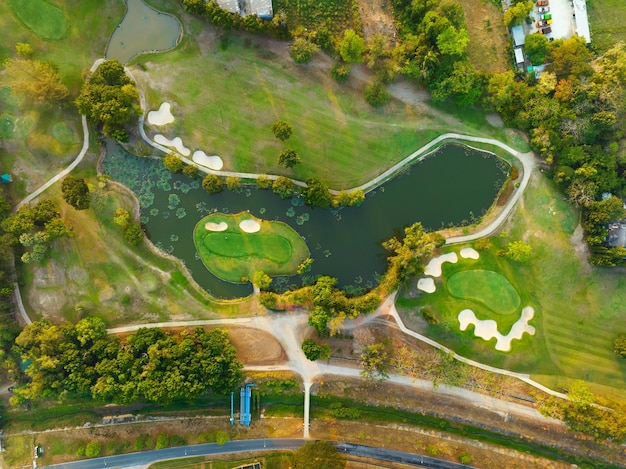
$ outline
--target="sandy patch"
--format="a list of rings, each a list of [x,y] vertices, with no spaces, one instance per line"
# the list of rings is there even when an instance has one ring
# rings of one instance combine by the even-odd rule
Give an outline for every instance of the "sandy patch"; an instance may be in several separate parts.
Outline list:
[[[260,230],[261,226],[257,221],[250,219],[246,220],[244,220],[239,223],[239,226],[241,230],[247,233],[252,233],[257,232]]]
[[[160,134],[156,134],[154,140],[156,143],[170,147],[174,147],[178,152],[184,156],[189,156],[191,152],[189,149],[184,146],[180,137],[176,137],[172,140],[171,140]]]
[[[215,170],[221,170],[223,166],[223,162],[221,158],[215,155],[211,156],[207,155],[204,151],[198,150],[193,153],[192,160],[199,165],[204,166],[210,169]]]
[[[224,231],[228,228],[228,224],[225,222],[216,223],[212,222],[207,222],[205,225],[205,229],[209,231],[218,231],[216,232]]]
[[[491,113],[488,113],[485,117],[487,121],[491,126],[499,128],[503,128],[504,127],[504,123],[503,119],[499,113],[495,112]]]
[[[149,124],[154,125],[160,126],[168,124],[174,122],[174,117],[171,113],[170,103],[166,102],[163,102],[160,107],[158,111],[150,111],[147,116]]]
[[[534,317],[534,309],[528,306],[523,309],[520,319],[511,327],[510,332],[506,335],[502,335],[497,329],[497,323],[493,320],[478,320],[471,309],[466,309],[460,312],[458,316],[461,331],[465,331],[469,325],[473,324],[475,328],[474,335],[488,341],[495,337],[497,341],[494,349],[507,352],[511,350],[511,341],[514,339],[520,340],[525,332],[531,335],[535,335],[535,328],[527,323]]]
[[[420,278],[417,283],[417,287],[418,289],[427,293],[432,293],[436,291],[436,287],[434,281],[434,279],[429,277],[430,278]]]
[[[462,248],[460,252],[460,256],[463,258],[473,259],[477,259],[479,258],[479,254],[475,249],[471,248]]]
[[[452,253],[445,254],[434,258],[430,260],[424,271],[424,274],[434,277],[440,277],[442,274],[441,265],[445,262],[456,263],[458,262],[458,258],[456,253],[452,252]]]

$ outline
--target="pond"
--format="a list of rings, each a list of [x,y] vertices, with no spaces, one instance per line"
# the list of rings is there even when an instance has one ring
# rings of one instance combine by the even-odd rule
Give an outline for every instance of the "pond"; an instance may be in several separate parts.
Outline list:
[[[309,208],[297,197],[283,201],[270,190],[260,190],[253,186],[243,186],[241,190],[209,195],[200,186],[201,178],[191,179],[181,174],[173,174],[164,169],[161,159],[140,158],[130,154],[114,143],[109,141],[103,171],[132,189],[138,196],[142,208],[141,217],[154,244],[184,261],[199,284],[215,297],[236,298],[251,293],[251,286],[232,284],[219,280],[206,269],[196,253],[193,241],[194,226],[205,215],[212,212],[237,213],[245,210],[262,219],[283,221],[295,229],[306,241],[314,261],[311,270],[303,277],[275,278],[273,285],[280,289],[311,280],[312,276],[322,274],[337,277],[341,286],[351,293],[374,287],[386,266],[386,255],[380,243],[394,235],[400,235],[404,227],[419,221],[428,229],[435,230],[447,226],[467,224],[481,217],[492,204],[507,175],[509,166],[493,155],[456,144],[447,144],[422,161],[407,168],[391,181],[369,193],[361,206],[327,210]]]
[[[176,18],[168,14],[160,12],[149,6],[142,0],[126,0],[127,10],[125,15],[121,22],[114,31],[109,41],[105,55],[107,59],[116,59],[124,65],[136,56],[145,52],[159,52],[171,49],[178,43],[182,32],[182,26]]]

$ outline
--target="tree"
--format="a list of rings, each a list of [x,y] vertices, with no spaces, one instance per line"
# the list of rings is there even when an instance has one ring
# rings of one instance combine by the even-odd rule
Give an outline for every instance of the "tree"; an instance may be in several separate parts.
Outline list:
[[[199,169],[195,164],[187,164],[189,165],[185,165],[182,171],[185,175],[191,178],[193,178],[198,175]]]
[[[294,43],[290,46],[290,55],[294,62],[299,63],[305,63],[311,60],[312,56],[318,51],[318,47],[313,43],[304,38],[300,37],[295,39]]]
[[[564,40],[554,41],[550,48],[548,55],[548,62],[550,62],[549,71],[555,73],[558,78],[568,79],[572,77],[590,76],[593,72],[589,62],[593,56],[587,47],[584,37],[574,36]]]
[[[622,358],[626,359],[626,333],[620,333],[614,341],[614,353]]]
[[[270,189],[272,186],[272,179],[271,179],[266,175],[259,175],[256,180],[256,184],[258,189],[267,190],[265,189]]]
[[[140,224],[136,223],[130,223],[127,227],[124,232],[124,237],[127,242],[132,245],[136,245],[140,243],[143,239],[145,235],[142,229]]]
[[[241,188],[242,184],[240,178],[236,176],[227,176],[225,179],[227,188],[232,191],[235,191]]]
[[[378,107],[386,104],[390,101],[391,97],[389,93],[380,82],[376,81],[367,85],[364,91],[365,98],[368,103],[373,107]]]
[[[349,29],[344,32],[344,36],[340,46],[340,54],[343,60],[347,63],[359,63],[363,61],[363,55],[366,50],[366,47],[364,39],[358,35],[353,29]]]
[[[449,25],[443,32],[438,35],[436,40],[439,51],[444,55],[461,56],[464,54],[469,42],[469,37],[466,28],[457,29],[453,25]]]
[[[34,49],[32,47],[29,43],[24,43],[18,42],[15,47],[17,55],[20,57],[27,59],[31,58],[34,53]]]
[[[213,174],[207,174],[204,178],[202,182],[202,188],[210,194],[218,193],[223,191],[223,184],[221,179],[217,175]]]
[[[128,134],[124,127],[134,123],[141,113],[139,102],[139,94],[135,85],[125,74],[124,67],[116,60],[109,60],[103,62],[82,86],[79,96],[74,102],[79,112],[86,116],[88,120],[101,129],[108,136],[123,141],[127,141]]]
[[[316,330],[319,335],[322,335],[326,333],[327,326],[330,316],[328,312],[321,306],[316,306],[314,310],[310,314],[308,320],[308,324]]]
[[[272,278],[269,275],[262,271],[256,271],[253,275],[253,284],[261,290],[268,290],[272,282]]]
[[[178,173],[182,171],[184,164],[182,160],[175,154],[170,152],[163,158],[163,163],[166,169],[173,173]]]
[[[114,211],[113,222],[124,229],[126,229],[130,222],[130,213],[125,208],[119,207]]]
[[[524,48],[526,54],[533,65],[540,65],[544,63],[549,51],[550,43],[545,35],[538,32],[533,34],[526,36]]]
[[[344,469],[346,466],[346,460],[332,443],[324,441],[316,441],[314,442],[308,442],[303,446],[294,452],[294,469]]]
[[[331,69],[331,75],[338,83],[342,83],[346,81],[349,77],[350,73],[350,69],[349,65],[339,63],[334,65]]]
[[[90,204],[89,189],[84,179],[75,178],[70,174],[63,179],[61,187],[63,199],[77,210],[83,210],[89,208]]]
[[[391,366],[391,360],[388,341],[384,341],[366,346],[360,356],[362,369],[361,376],[368,381],[383,381],[388,379]]]
[[[306,204],[312,207],[328,208],[331,204],[332,197],[326,184],[319,178],[314,177],[306,180],[307,187],[303,190],[303,198]]]
[[[504,13],[504,22],[507,27],[511,27],[522,23],[527,16],[534,7],[534,3],[530,1],[528,2],[522,1],[510,6]]]
[[[272,187],[273,192],[280,196],[283,199],[287,199],[291,197],[295,194],[296,190],[296,186],[294,182],[290,179],[283,176],[280,176],[273,182]]]
[[[100,454],[101,450],[101,447],[99,443],[95,441],[91,441],[86,445],[85,450],[85,456],[92,458],[96,457]]]
[[[330,357],[331,351],[331,347],[327,344],[317,344],[314,340],[310,339],[305,339],[302,343],[301,347],[307,359],[311,361],[322,360],[326,360]]]
[[[505,255],[511,259],[518,262],[524,262],[530,259],[532,252],[532,247],[524,241],[518,240],[507,243]]]
[[[5,70],[11,86],[13,90],[30,98],[40,103],[63,100],[68,96],[69,92],[66,86],[62,83],[61,78],[55,65],[48,62],[42,62],[20,58],[15,59],[8,59],[5,63]]]
[[[272,125],[271,129],[276,138],[282,141],[286,141],[290,137],[292,133],[292,129],[291,125],[287,122],[282,120],[278,120]]]
[[[301,158],[299,156],[295,150],[291,149],[285,149],[280,153],[278,161],[279,165],[283,166],[286,168],[291,168],[302,162]]]

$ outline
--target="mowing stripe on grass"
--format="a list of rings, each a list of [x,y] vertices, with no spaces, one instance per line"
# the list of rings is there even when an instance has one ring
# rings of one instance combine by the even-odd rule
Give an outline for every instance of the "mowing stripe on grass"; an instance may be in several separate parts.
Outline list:
[[[44,0],[7,0],[13,12],[25,25],[29,29],[44,39],[56,40],[60,39],[65,35],[67,28],[67,24],[65,16],[61,9]]]
[[[274,262],[281,264],[286,262],[290,259],[292,252],[292,248],[290,242],[285,238],[279,235],[271,234],[246,234],[230,232],[218,232],[208,233],[204,239],[204,246],[216,255],[227,257],[239,258],[251,256],[258,257],[264,257]]]

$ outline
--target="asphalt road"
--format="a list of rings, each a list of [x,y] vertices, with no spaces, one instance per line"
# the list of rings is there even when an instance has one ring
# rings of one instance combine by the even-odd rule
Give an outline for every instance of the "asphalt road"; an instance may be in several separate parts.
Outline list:
[[[186,446],[106,457],[84,460],[49,466],[44,467],[58,469],[81,469],[138,468],[163,460],[189,457],[258,451],[263,452],[277,450],[294,450],[304,445],[307,440],[301,439],[260,439],[256,440],[243,440],[231,441],[221,446],[215,443]],[[430,469],[472,469],[471,466],[440,460],[435,458],[381,448],[339,442],[335,443],[340,452],[351,455],[407,464]]]

